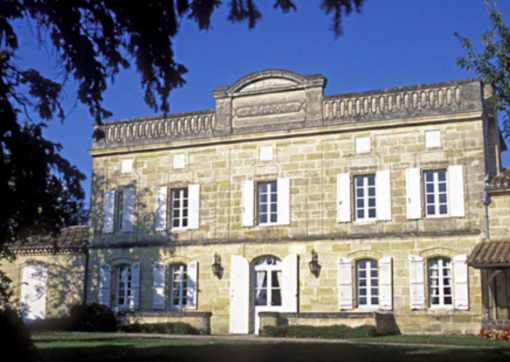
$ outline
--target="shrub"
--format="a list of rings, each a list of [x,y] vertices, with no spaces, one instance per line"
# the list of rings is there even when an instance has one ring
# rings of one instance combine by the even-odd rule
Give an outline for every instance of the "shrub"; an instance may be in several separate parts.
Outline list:
[[[29,330],[33,332],[36,331],[70,331],[74,330],[74,326],[71,320],[68,316],[67,318],[49,318],[38,320],[32,323],[27,326]]]
[[[99,332],[113,332],[117,330],[117,321],[112,310],[106,306],[95,303],[84,305],[76,305],[71,308],[70,317],[71,323],[73,327],[73,330],[90,332],[94,331]]]
[[[38,354],[36,349],[32,342],[29,331],[17,313],[17,312],[11,309],[0,309],[0,333],[1,339],[0,346],[4,352],[2,356],[2,361],[16,361],[37,362],[42,360]]]
[[[187,323],[177,322],[175,323],[165,323],[143,324],[136,323],[132,324],[124,325],[119,326],[118,330],[119,332],[134,333],[143,333],[176,334],[180,335],[189,334],[199,334],[199,331]]]
[[[376,329],[374,326],[365,325],[353,328],[344,325],[326,326],[322,327],[308,326],[295,326],[284,325],[275,327],[269,326],[264,327],[262,334],[263,336],[276,337],[310,338],[339,339],[348,339],[372,337],[377,336]]]

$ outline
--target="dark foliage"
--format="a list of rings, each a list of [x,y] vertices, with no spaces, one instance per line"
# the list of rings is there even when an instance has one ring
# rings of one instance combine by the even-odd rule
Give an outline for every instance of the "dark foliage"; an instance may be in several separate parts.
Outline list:
[[[0,200],[5,207],[0,207],[0,259],[10,257],[8,245],[16,240],[22,240],[33,235],[56,235],[62,227],[72,225],[84,193],[80,185],[85,176],[59,154],[61,145],[46,140],[42,135],[44,124],[32,122],[30,115],[33,111],[42,121],[57,117],[63,121],[66,115],[61,105],[62,84],[73,78],[77,88],[77,100],[86,106],[97,123],[112,115],[103,105],[103,94],[120,70],[135,65],[141,79],[145,102],[156,111],[169,112],[169,93],[185,83],[183,76],[188,70],[174,60],[173,39],[178,33],[180,21],[185,18],[195,21],[200,29],[210,29],[212,12],[223,3],[219,0],[156,0],[134,1],[100,0],[46,1],[36,0],[2,0],[0,5]],[[20,69],[13,60],[19,45],[17,29],[13,24],[22,19],[31,22],[40,41],[54,51],[62,78],[60,82],[47,79],[34,68]],[[359,11],[364,0],[321,0],[320,5],[325,12],[333,15],[333,29],[337,37],[341,32],[342,13],[346,15],[355,9]],[[256,5],[256,0],[231,0],[228,4],[230,11],[229,19],[234,22],[247,21],[250,28],[254,27],[261,14]],[[292,0],[275,0],[274,7],[286,13],[297,8]]]
[[[128,333],[151,333],[170,334],[174,334],[181,335],[190,334],[195,335],[200,334],[198,330],[187,323],[177,322],[175,323],[162,323],[146,324],[142,324],[134,323],[136,324],[123,325],[119,326],[118,331]]]
[[[28,330],[17,312],[11,309],[0,310],[0,347],[3,352],[1,360],[6,362],[9,361],[20,361],[29,362],[42,361],[33,344]]]
[[[492,100],[492,105],[496,111],[501,111],[503,115],[503,133],[506,139],[510,141],[510,28],[505,24],[502,13],[496,9],[496,4],[489,0],[485,0],[488,7],[488,15],[493,29],[480,35],[481,41],[484,48],[482,52],[474,51],[471,39],[455,34],[461,41],[463,46],[468,52],[465,58],[460,56],[457,60],[457,64],[469,71],[473,71],[480,76],[484,84],[489,84],[492,86],[494,93]]]
[[[70,315],[72,330],[87,332],[113,332],[117,330],[117,321],[114,312],[106,306],[96,303],[90,303],[92,304],[80,305],[76,305],[71,308]]]
[[[376,329],[374,326],[365,325],[353,328],[343,325],[318,327],[314,326],[299,326],[283,325],[275,327],[269,326],[264,327],[262,335],[270,337],[281,337],[304,338],[342,339],[350,339],[374,337],[377,336]]]

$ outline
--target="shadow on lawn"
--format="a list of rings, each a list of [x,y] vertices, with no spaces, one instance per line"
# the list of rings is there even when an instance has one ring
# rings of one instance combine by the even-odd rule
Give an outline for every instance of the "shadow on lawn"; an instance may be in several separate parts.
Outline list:
[[[407,347],[360,345],[308,343],[275,343],[271,344],[215,344],[209,345],[141,347],[130,346],[72,347],[39,349],[41,355],[49,361],[56,362],[118,362],[123,361],[136,362],[140,361],[163,362],[199,361],[230,362],[251,362],[302,361],[325,362],[351,361],[360,362],[368,361],[381,362],[413,362],[430,361],[431,357],[436,362],[449,362],[454,359],[463,362],[510,361],[510,353],[509,349],[501,350],[450,349],[440,348]]]

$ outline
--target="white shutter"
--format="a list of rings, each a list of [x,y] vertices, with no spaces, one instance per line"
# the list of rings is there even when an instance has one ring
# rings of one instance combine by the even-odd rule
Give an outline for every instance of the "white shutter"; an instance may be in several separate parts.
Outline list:
[[[157,192],[157,202],[156,213],[155,228],[157,231],[166,230],[167,222],[167,213],[168,191],[168,187],[158,187]]]
[[[449,201],[450,212],[450,216],[455,217],[464,217],[465,215],[464,185],[463,174],[463,166],[448,166],[448,176],[449,182],[448,184],[450,200]]]
[[[407,219],[421,219],[422,215],[421,185],[420,178],[421,180],[420,169],[418,168],[410,168],[406,170],[406,197]]]
[[[351,178],[349,173],[343,173],[337,175],[337,222],[351,222]]]
[[[250,227],[254,226],[254,180],[247,180],[242,182],[242,227]]]
[[[99,303],[110,307],[111,289],[111,272],[112,272],[110,264],[100,263],[99,290]]]
[[[230,334],[249,334],[249,312],[250,308],[249,301],[249,264],[248,260],[241,256],[235,255],[231,255],[230,286]]]
[[[393,310],[392,295],[392,290],[393,292],[392,283],[392,257],[385,257],[379,260],[380,291],[379,305],[382,310]]]
[[[425,295],[424,272],[424,259],[418,256],[411,255],[409,258],[409,269],[410,287],[411,309],[426,309],[425,300]]]
[[[128,232],[132,232],[133,230],[134,213],[135,203],[135,190],[131,188],[125,188],[123,191],[123,206],[122,223],[122,227],[121,231]]]
[[[188,190],[189,207],[188,228],[191,229],[199,229],[199,225],[200,193],[200,185],[189,185]]]
[[[284,259],[282,263],[282,286],[281,284],[282,292],[282,301],[283,311],[292,313],[297,312],[298,308],[298,254],[291,254]]]
[[[46,297],[48,273],[48,267],[43,265],[30,265],[23,268],[22,272],[21,299],[20,311],[23,320],[28,323],[41,319],[44,319],[46,314]]]
[[[353,309],[352,272],[352,261],[349,259],[340,257],[338,260],[338,289],[339,309],[344,310]]]
[[[131,267],[131,272],[132,278],[131,283],[132,289],[132,293],[130,301],[130,308],[134,309],[138,309],[139,307],[140,285],[140,263],[138,262],[139,263],[134,263]]]
[[[376,197],[377,219],[380,220],[392,220],[391,199],[391,182],[390,173],[389,169],[384,171],[378,171],[376,174]]]
[[[166,264],[158,262],[154,262],[153,273],[153,309],[165,309],[165,290]]]
[[[279,225],[289,225],[290,223],[290,178],[279,178],[277,181],[277,219]]]
[[[461,310],[469,310],[469,293],[468,274],[467,255],[463,254],[454,257],[454,292],[455,308]]]
[[[104,228],[103,233],[113,233],[114,229],[114,221],[115,199],[115,191],[106,191],[104,198]]]
[[[186,309],[197,309],[197,305],[198,283],[198,262],[194,261],[187,264],[187,302]]]

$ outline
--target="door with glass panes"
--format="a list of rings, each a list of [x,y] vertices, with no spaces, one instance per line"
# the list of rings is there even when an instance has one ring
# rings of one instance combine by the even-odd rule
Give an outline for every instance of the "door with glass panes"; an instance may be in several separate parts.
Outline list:
[[[276,312],[283,311],[282,304],[282,292],[281,288],[282,282],[282,265],[281,260],[273,256],[264,256],[256,261],[253,268],[253,305],[254,314],[253,319],[254,333],[259,334],[260,323],[259,312]]]

